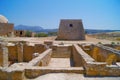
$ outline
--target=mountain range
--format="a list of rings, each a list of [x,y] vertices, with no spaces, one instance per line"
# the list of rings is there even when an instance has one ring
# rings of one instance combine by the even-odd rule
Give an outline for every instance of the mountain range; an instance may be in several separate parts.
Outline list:
[[[43,27],[39,26],[34,26],[22,25],[18,25],[13,28],[16,30],[27,30],[35,32],[46,32],[44,33],[53,32],[57,32],[59,30],[57,29],[44,29]],[[119,31],[120,33],[120,30],[107,30],[93,29],[85,29],[85,32],[88,34],[103,33],[110,32],[114,32]]]

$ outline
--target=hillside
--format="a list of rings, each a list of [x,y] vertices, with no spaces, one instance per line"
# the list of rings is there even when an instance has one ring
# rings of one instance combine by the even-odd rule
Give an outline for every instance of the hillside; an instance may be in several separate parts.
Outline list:
[[[43,27],[39,26],[34,26],[22,25],[18,25],[13,28],[16,30],[27,30],[35,32],[46,32],[44,33],[53,32],[57,32],[59,30],[57,29],[44,29]],[[85,29],[85,33],[90,34],[103,33],[109,32],[113,32],[120,31],[120,30],[106,30],[92,29]]]

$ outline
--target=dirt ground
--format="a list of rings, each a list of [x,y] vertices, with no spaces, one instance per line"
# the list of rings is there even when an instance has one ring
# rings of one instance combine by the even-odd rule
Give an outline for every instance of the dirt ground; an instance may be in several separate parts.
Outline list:
[[[51,58],[51,59],[47,67],[70,67],[70,58]]]
[[[62,42],[68,44],[81,43],[87,43],[85,42],[90,43],[95,43],[95,44],[99,42],[103,43],[104,44],[111,43],[112,42],[116,42],[117,44],[117,41],[112,41],[103,39],[99,39],[93,38],[86,36],[86,40],[82,40],[81,42],[81,40],[77,41],[71,41],[59,40],[61,41],[55,40],[56,38],[56,36],[51,36],[53,37],[38,37],[40,38],[32,37],[18,37],[8,38],[4,38],[8,41],[27,41],[31,43],[35,43],[33,44],[38,43],[43,43],[43,42],[48,40],[52,41],[56,44],[58,44]]]

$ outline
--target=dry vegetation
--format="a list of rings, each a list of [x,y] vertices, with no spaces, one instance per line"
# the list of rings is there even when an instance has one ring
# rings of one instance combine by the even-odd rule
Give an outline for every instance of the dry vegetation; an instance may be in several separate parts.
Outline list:
[[[111,40],[120,41],[120,32],[111,32],[107,33],[103,33],[95,34],[90,34],[89,36],[99,39],[104,39]]]

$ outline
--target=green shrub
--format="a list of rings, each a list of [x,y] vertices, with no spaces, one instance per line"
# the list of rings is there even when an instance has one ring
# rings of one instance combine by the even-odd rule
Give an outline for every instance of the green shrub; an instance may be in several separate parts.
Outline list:
[[[120,43],[118,42],[117,42],[118,46]]]
[[[115,42],[111,42],[112,45],[115,45]]]
[[[26,36],[27,37],[31,37],[32,32],[30,31],[26,31],[25,37]]]
[[[98,42],[98,44],[103,44],[100,42]]]
[[[57,32],[48,32],[48,35],[51,36],[56,36],[57,34]]]
[[[37,33],[36,32],[35,37],[47,37],[49,35],[43,32],[39,32],[41,33]]]
[[[119,41],[120,41],[120,37],[119,37],[117,38],[115,39]]]

